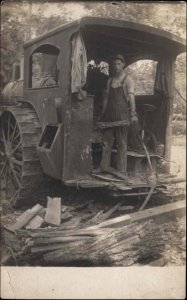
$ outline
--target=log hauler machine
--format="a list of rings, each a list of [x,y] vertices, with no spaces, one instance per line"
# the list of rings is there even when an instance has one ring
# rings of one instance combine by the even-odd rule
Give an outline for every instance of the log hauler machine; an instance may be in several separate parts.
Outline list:
[[[28,42],[24,46],[24,68],[20,68],[20,75],[17,79],[16,68],[13,69],[14,78],[4,89],[1,104],[1,122],[0,139],[1,169],[2,185],[13,205],[20,203],[32,196],[39,187],[46,175],[60,181],[63,185],[82,188],[96,188],[113,196],[150,195],[150,190],[152,191],[163,183],[164,174],[170,174],[167,164],[170,160],[173,101],[174,95],[174,66],[176,58],[179,54],[185,51],[185,41],[170,33],[140,24],[117,20],[100,18],[85,17],[80,20],[64,25]],[[113,56],[119,53],[123,55],[128,66],[135,62],[145,59],[150,59],[157,62],[157,67],[153,95],[136,95],[135,100],[139,123],[139,132],[129,125],[128,132],[127,171],[129,179],[125,179],[116,169],[116,146],[114,141],[111,160],[111,168],[105,173],[98,172],[102,153],[102,132],[105,128],[120,125],[109,123],[99,122],[103,91],[106,86],[106,82],[111,72],[111,67],[106,74],[87,63],[91,61],[110,63]]]

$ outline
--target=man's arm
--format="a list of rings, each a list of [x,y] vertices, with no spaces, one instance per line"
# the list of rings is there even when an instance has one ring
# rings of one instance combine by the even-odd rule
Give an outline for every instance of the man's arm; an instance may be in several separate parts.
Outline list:
[[[137,123],[138,121],[136,110],[135,100],[134,93],[134,84],[132,79],[129,75],[127,78],[126,85],[127,83],[127,98],[129,99],[127,99],[130,105],[131,113],[130,112],[131,118],[131,122],[133,123]]]

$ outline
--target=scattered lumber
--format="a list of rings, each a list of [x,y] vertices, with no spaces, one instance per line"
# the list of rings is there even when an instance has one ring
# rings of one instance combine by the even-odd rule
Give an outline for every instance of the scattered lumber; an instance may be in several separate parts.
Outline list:
[[[45,217],[45,222],[50,224],[53,225],[59,226],[61,222],[61,198],[53,198],[47,197],[48,202],[47,203],[47,209]]]
[[[165,234],[171,229],[171,225],[165,226],[163,230],[160,224],[172,221],[177,218],[185,215],[185,201],[180,201],[140,211],[133,213],[111,218],[114,213],[126,211],[128,212],[135,208],[132,206],[122,206],[122,202],[118,203],[107,211],[99,210],[91,201],[74,207],[61,205],[61,198],[53,198],[48,197],[47,207],[46,212],[44,207],[38,204],[32,208],[27,210],[17,218],[16,222],[9,228],[2,226],[2,243],[10,249],[3,259],[5,263],[13,258],[16,264],[21,265],[26,261],[34,262],[38,259],[41,265],[70,265],[81,266],[85,265],[92,266],[129,266],[133,264],[142,263],[149,257],[152,265],[162,265],[164,260],[152,262],[156,258],[161,257],[165,250],[166,243],[170,242],[170,236]],[[177,241],[172,240],[171,243],[179,246]],[[176,225],[172,225],[172,230],[176,230]]]
[[[109,265],[117,265],[122,263],[127,266],[132,264],[136,258],[136,253],[132,250],[132,245],[138,243],[140,240],[140,232],[143,239],[144,233],[144,226],[148,226],[148,224],[140,226],[139,225],[137,229],[137,224],[132,224],[126,227],[122,227],[115,229],[110,233],[95,237],[92,238],[85,241],[76,242],[64,245],[63,249],[59,249],[43,255],[44,260],[47,265],[54,265],[73,264],[88,263],[91,265]]]
[[[35,216],[35,217],[31,219],[31,221],[24,227],[27,229],[34,229],[38,228],[44,223],[44,219],[38,215]]]
[[[44,207],[39,204],[37,204],[31,209],[29,209],[20,216],[15,224],[9,228],[9,230],[14,231],[15,231],[22,228],[26,225],[27,225],[30,220]]]

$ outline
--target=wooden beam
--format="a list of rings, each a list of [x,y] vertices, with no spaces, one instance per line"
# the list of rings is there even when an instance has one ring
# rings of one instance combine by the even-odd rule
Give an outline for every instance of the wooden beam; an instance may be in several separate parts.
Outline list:
[[[92,177],[93,176],[99,179],[110,182],[121,182],[123,181],[115,178],[112,178],[105,176],[97,174],[92,173]]]
[[[53,225],[59,226],[61,222],[61,198],[53,198],[47,197],[48,200],[47,205],[47,209],[45,217],[45,222],[50,224]]]
[[[22,228],[26,225],[27,225],[30,220],[40,212],[43,207],[43,206],[39,205],[41,204],[36,204],[35,206],[25,212],[20,216],[15,224],[9,228],[10,231],[14,231],[18,230]]]
[[[128,181],[128,180],[127,176],[126,176],[117,170],[111,167],[108,168],[102,171],[105,173],[107,173],[111,174],[115,176],[123,181]]]
[[[35,216],[35,217],[30,220],[30,222],[26,225],[26,229],[35,229],[40,227],[44,221],[44,219],[38,215]]]
[[[59,236],[59,237],[43,238],[35,239],[34,244],[35,245],[49,244],[58,243],[67,243],[72,242],[89,239],[92,237],[88,236],[72,236],[64,237]]]
[[[179,217],[185,216],[186,210],[186,204],[184,200],[183,201],[179,201],[172,203],[167,204],[165,205],[159,206],[134,213],[131,214],[131,221],[134,222],[144,222],[148,220],[149,219],[154,219],[156,223],[160,224],[163,223],[171,221]]]
[[[93,229],[91,230],[95,229],[94,230],[99,228],[110,227],[114,228],[119,227],[125,226],[130,224],[131,223],[131,219],[130,215],[125,215],[123,216],[118,217],[99,223],[99,224],[87,227],[87,229]]]

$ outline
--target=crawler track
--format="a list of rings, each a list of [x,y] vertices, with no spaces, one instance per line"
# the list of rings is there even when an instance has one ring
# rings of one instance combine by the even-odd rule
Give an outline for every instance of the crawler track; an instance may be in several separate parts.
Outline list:
[[[41,127],[35,111],[31,108],[27,106],[13,106],[6,109],[1,115],[0,146],[1,166],[0,173],[1,179],[3,182],[3,188],[5,192],[6,199],[10,200],[12,206],[16,206],[22,204],[25,199],[29,199],[38,188],[42,181],[42,171],[37,154],[36,147],[38,141],[41,133]]]

